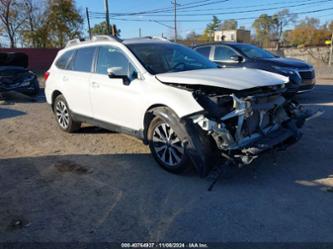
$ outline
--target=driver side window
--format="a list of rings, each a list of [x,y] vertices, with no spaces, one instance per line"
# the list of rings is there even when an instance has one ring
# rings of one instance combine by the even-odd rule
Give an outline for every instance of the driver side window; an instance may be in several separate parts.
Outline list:
[[[228,47],[224,46],[216,46],[215,48],[214,57],[214,61],[230,61],[230,58],[233,56],[238,56],[238,55],[235,51]]]
[[[103,46],[99,48],[99,50],[98,57],[96,63],[96,73],[101,74],[107,75],[108,74],[107,70],[110,68],[119,68],[117,71],[119,75],[124,76],[128,76],[130,80],[131,79],[133,78],[136,73],[134,66],[131,63],[128,59],[120,49],[108,46]]]

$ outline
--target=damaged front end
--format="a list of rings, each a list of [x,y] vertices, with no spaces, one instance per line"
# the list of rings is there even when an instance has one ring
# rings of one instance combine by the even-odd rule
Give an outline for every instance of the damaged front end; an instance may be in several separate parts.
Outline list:
[[[212,138],[216,145],[218,153],[224,158],[236,165],[240,166],[249,164],[263,152],[276,148],[284,148],[298,141],[302,135],[300,129],[308,118],[313,115],[308,111],[304,110],[303,107],[293,100],[285,98],[283,94],[286,90],[285,84],[274,86],[269,86],[238,91],[233,91],[226,89],[207,87],[195,89],[191,86],[195,100],[205,109],[202,113],[191,115],[184,118],[188,128],[192,124],[200,129],[207,135]],[[201,148],[196,148],[195,157],[199,152]],[[207,174],[207,170],[201,174],[202,175]]]

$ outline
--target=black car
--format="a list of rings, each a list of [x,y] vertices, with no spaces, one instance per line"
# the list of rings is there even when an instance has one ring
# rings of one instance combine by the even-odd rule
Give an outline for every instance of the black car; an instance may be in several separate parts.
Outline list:
[[[284,75],[289,77],[291,84],[289,87],[290,91],[300,92],[310,90],[314,87],[316,81],[315,76],[315,71],[312,65],[306,63],[300,60],[280,57],[265,50],[250,44],[230,42],[222,42],[217,43],[202,44],[193,48],[193,49],[218,64],[222,67],[242,67],[259,69]]]
[[[38,79],[36,74],[27,69],[28,65],[28,56],[23,53],[0,53],[0,93],[11,91],[15,91],[32,96],[37,95],[40,90]]]

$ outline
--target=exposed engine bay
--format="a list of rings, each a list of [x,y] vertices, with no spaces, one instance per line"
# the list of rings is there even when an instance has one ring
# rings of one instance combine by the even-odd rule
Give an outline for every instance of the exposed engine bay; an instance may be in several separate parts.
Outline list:
[[[227,89],[205,86],[187,86],[192,93],[197,102],[203,107],[204,111],[185,118],[202,129],[205,133],[213,139],[220,154],[225,159],[239,166],[249,164],[263,152],[280,147],[286,147],[298,141],[302,135],[300,129],[311,116],[316,115],[306,110],[289,96],[284,94],[287,86],[283,85],[261,87],[238,91]],[[177,87],[186,88],[186,86],[182,85]]]

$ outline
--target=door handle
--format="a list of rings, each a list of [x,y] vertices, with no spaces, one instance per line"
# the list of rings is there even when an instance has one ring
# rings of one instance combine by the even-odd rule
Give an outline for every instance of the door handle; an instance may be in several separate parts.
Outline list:
[[[93,82],[91,84],[93,89],[94,88],[99,88],[100,87],[99,83],[95,82]]]
[[[65,82],[69,80],[68,77],[64,76],[63,79],[64,83]]]

